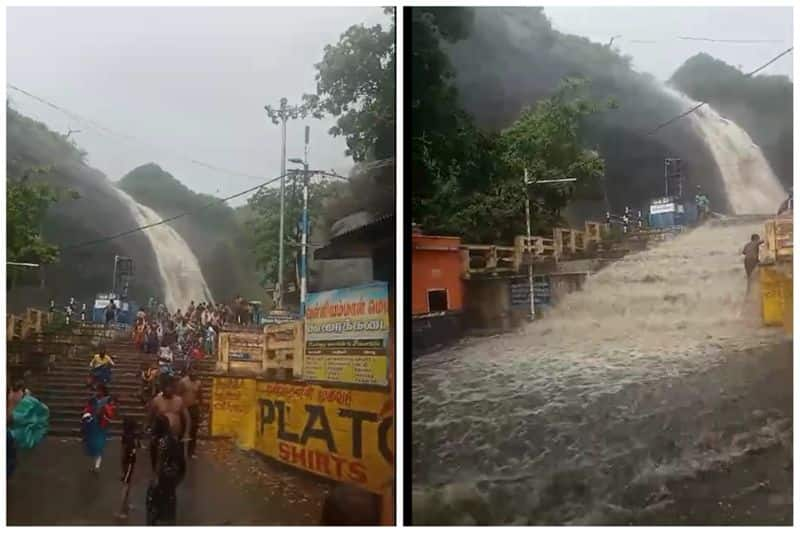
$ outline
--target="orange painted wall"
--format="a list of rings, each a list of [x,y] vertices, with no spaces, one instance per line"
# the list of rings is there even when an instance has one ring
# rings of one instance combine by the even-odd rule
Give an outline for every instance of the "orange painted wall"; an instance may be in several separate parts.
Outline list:
[[[461,239],[457,237],[435,236],[416,234],[412,236],[412,315],[428,313],[428,289],[446,289],[448,293],[448,310],[461,310],[463,303],[463,289],[461,275],[462,270],[460,250]]]

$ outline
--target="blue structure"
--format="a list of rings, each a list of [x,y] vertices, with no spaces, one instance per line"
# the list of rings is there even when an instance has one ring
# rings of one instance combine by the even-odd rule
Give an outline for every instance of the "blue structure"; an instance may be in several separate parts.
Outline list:
[[[675,197],[666,197],[657,199],[652,201],[649,207],[648,224],[651,228],[662,229],[681,227],[687,226],[694,223],[697,218],[697,209],[693,202],[684,202]]]
[[[91,314],[91,322],[105,324],[105,309],[112,298],[117,306],[117,311],[116,322],[121,324],[132,325],[134,324],[139,307],[135,302],[128,300],[121,300],[115,293],[101,293],[96,296]]]

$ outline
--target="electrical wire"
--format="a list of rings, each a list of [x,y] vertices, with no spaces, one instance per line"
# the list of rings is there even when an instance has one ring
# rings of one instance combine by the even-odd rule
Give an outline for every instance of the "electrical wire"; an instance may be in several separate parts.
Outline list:
[[[112,235],[66,246],[60,247],[60,251],[70,251],[75,249],[102,243],[140,231],[148,229],[170,222],[206,209],[215,205],[221,204],[259,189],[279,180],[290,173],[278,176],[258,185],[226,197],[217,199],[193,210],[183,212],[173,216],[165,218],[153,223],[137,227]]]
[[[255,175],[233,170],[192,158],[174,151],[137,138],[133,136],[115,131],[92,120],[84,117],[72,111],[43,98],[18,87],[12,84],[6,84],[9,88],[27,96],[62,113],[75,120],[83,123],[98,130],[104,134],[120,138],[168,153],[183,160],[223,174],[254,179],[265,180],[266,176]]]
[[[647,135],[652,135],[663,128],[692,113],[701,107],[708,104],[706,102],[701,102],[688,110],[676,116],[665,122],[660,124],[648,132]],[[749,73],[744,75],[745,79],[753,76],[775,62],[782,57],[793,51],[793,47],[789,48],[773,58],[768,62]]]
[[[698,37],[693,37],[681,36],[676,38],[681,40],[696,41],[712,42],[719,43],[754,44],[767,43],[781,43],[786,41],[784,40],[749,40],[727,39],[717,39]]]
[[[272,178],[256,186],[244,190],[226,197],[217,199],[193,210],[186,211],[163,219],[153,223],[133,228],[113,235],[65,246],[58,249],[62,252],[73,250],[102,243],[145,230],[191,215],[216,205],[222,204],[255,191],[279,180],[283,177],[289,176],[302,171],[300,170],[292,170],[283,175]],[[324,171],[310,170],[309,173],[313,175],[320,175],[328,177],[333,177],[349,181],[347,177],[334,173]],[[382,163],[371,168],[377,168],[394,165],[394,158],[376,161]]]
[[[69,251],[106,242],[170,222],[245,195],[262,188],[300,170],[296,170],[267,180],[260,184],[226,197],[217,199],[193,210],[188,211],[166,218],[154,223],[136,227],[116,234],[58,248],[62,252]],[[134,141],[163,150],[163,148],[141,141],[132,136],[116,132],[76,113],[9,83],[8,87],[59,111],[74,119],[101,130],[111,135]],[[265,179],[264,177],[233,171],[208,163],[181,155],[180,157],[193,163],[222,173],[258,179]],[[356,171],[361,173],[384,167],[396,165],[394,158],[386,158],[380,160],[361,162],[356,165]],[[313,175],[321,175],[346,180],[350,179],[335,172],[319,171],[309,171]]]

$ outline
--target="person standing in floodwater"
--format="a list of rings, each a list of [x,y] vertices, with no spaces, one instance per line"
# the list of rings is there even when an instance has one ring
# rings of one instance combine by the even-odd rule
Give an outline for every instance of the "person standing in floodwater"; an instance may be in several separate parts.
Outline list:
[[[758,234],[752,234],[749,242],[744,247],[742,253],[744,256],[744,264],[747,281],[747,293],[749,294],[750,290],[752,273],[759,264],[759,248],[763,243],[763,242]]]

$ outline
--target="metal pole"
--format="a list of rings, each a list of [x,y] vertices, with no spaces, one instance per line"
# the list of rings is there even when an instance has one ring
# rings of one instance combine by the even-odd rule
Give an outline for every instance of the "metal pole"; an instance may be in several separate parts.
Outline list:
[[[114,262],[113,276],[112,287],[112,293],[116,293],[117,277],[117,268],[118,264],[119,256],[115,255]]]
[[[286,126],[287,118],[284,112],[282,119],[282,137],[281,160],[280,197],[279,247],[278,284],[277,309],[283,310],[283,277],[284,255],[284,229],[285,207],[285,185],[286,163]],[[286,99],[281,99],[281,109],[284,110],[286,106]]]
[[[308,236],[309,231],[308,216],[309,182],[308,148],[309,138],[309,126],[305,127],[305,141],[303,183],[303,199],[302,222],[301,254],[300,283],[300,314],[304,317],[307,297],[307,277],[308,267],[307,258]]]
[[[526,249],[529,250],[531,242],[531,219],[528,189],[528,171],[525,167],[524,174],[525,198],[525,206],[527,229],[527,236]],[[529,291],[530,313],[531,320],[535,318],[534,284],[532,255],[529,254],[528,276],[529,280]]]

